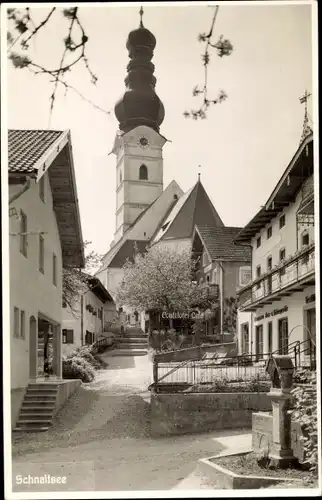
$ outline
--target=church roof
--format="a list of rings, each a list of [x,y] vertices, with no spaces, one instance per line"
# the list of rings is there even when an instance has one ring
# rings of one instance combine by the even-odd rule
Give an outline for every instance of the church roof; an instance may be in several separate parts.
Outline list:
[[[144,253],[148,245],[148,241],[135,240],[131,240],[127,239],[123,243],[114,257],[110,262],[108,267],[117,268],[122,268],[125,263],[128,259],[133,259],[136,253]]]
[[[234,243],[234,239],[241,230],[241,228],[237,227],[200,226],[196,226],[196,230],[199,234],[212,260],[213,261],[218,260],[238,262],[251,262],[251,249],[248,247]]]
[[[192,237],[195,225],[201,224],[210,226],[223,227],[224,225],[220,217],[214,207],[201,182],[198,180],[194,187],[181,196],[152,239],[152,243],[162,240],[188,238]]]

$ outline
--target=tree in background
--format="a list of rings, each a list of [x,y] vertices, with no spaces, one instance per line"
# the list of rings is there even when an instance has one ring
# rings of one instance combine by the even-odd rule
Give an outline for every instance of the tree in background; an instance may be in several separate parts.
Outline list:
[[[35,75],[42,74],[48,76],[53,86],[50,102],[50,113],[52,113],[58,87],[62,86],[66,93],[70,90],[74,91],[83,99],[102,112],[110,115],[110,111],[104,109],[94,103],[83,95],[74,87],[68,83],[68,76],[76,65],[83,64],[87,71],[92,83],[96,85],[99,77],[92,71],[86,51],[89,38],[80,17],[80,11],[79,7],[60,9],[53,6],[37,25],[34,21],[31,7],[7,9],[8,29],[7,34],[8,50],[8,58],[16,69],[27,69]],[[224,101],[228,97],[222,89],[215,99],[209,99],[208,94],[208,69],[210,62],[210,51],[214,49],[219,57],[227,56],[232,53],[233,47],[230,41],[222,36],[214,43],[214,30],[219,8],[219,6],[215,6],[210,29],[208,33],[200,33],[198,37],[199,42],[204,43],[205,49],[202,55],[204,70],[204,81],[201,87],[195,86],[193,90],[193,96],[202,96],[202,102],[200,107],[183,113],[186,118],[203,119],[207,118],[207,111],[210,106]],[[66,35],[63,40],[63,47],[60,62],[57,67],[47,67],[35,60],[31,53],[30,43],[35,40],[40,31],[43,31],[58,12],[66,22]]]
[[[84,269],[71,266],[65,266],[63,269],[63,287],[62,300],[63,304],[69,307],[74,316],[76,313],[75,307],[82,293],[89,289],[89,278],[96,269],[100,263],[102,256],[92,250],[85,256],[85,265]],[[83,244],[85,250],[92,243],[86,240]]]
[[[162,312],[173,313],[186,313],[207,308],[209,304],[207,288],[196,284],[193,280],[195,263],[191,258],[191,254],[189,250],[178,251],[170,247],[157,245],[149,248],[145,254],[136,253],[133,261],[128,260],[124,266],[124,276],[116,298],[116,303],[141,311],[157,313],[159,319],[158,330],[162,332]],[[171,330],[173,323],[170,318],[169,324]],[[152,326],[150,321],[150,335]]]

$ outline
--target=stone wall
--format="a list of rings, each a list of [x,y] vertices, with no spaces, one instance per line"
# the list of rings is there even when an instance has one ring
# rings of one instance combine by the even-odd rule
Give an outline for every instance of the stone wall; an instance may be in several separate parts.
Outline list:
[[[267,451],[271,448],[272,440],[272,414],[261,412],[253,413],[252,418],[252,447],[255,452]],[[291,446],[295,457],[301,462],[304,458],[304,453],[303,446],[300,440],[302,434],[301,425],[297,422],[291,422]]]
[[[77,379],[73,380],[65,380],[64,382],[58,383],[58,388],[55,406],[54,415],[56,414],[72,395],[79,389],[81,385],[81,381]]]
[[[151,436],[157,436],[204,432],[212,430],[230,429],[237,428],[251,428],[252,424],[252,413],[255,411],[269,411],[271,408],[271,402],[266,393],[208,393],[158,394],[151,392]]]

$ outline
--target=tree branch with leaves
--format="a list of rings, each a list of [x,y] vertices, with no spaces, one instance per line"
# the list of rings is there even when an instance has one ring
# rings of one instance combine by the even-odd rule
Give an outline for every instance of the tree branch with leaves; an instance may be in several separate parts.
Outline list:
[[[219,6],[216,6],[212,20],[210,29],[208,33],[203,33],[199,34],[198,39],[199,42],[205,43],[205,49],[202,58],[204,69],[204,81],[201,89],[198,85],[194,87],[192,94],[194,97],[201,96],[202,98],[202,102],[200,107],[183,113],[186,118],[201,119],[205,119],[207,116],[207,111],[211,105],[222,103],[227,97],[227,95],[224,90],[220,90],[218,96],[214,99],[210,99],[208,96],[208,70],[211,58],[210,57],[210,50],[215,49],[218,57],[228,56],[232,53],[233,49],[231,42],[222,35],[221,35],[216,43],[213,43],[214,30],[219,8]]]
[[[56,7],[51,8],[49,12],[41,22],[36,25],[32,17],[31,9],[28,7],[23,9],[7,9],[7,15],[9,27],[7,33],[8,51],[8,58],[16,69],[27,69],[35,75],[44,74],[48,76],[53,86],[52,93],[50,99],[50,113],[52,113],[59,84],[65,88],[65,94],[70,90],[74,91],[77,95],[97,109],[109,115],[110,111],[105,110],[85,97],[67,81],[67,75],[78,63],[83,63],[90,77],[92,84],[96,85],[98,78],[91,69],[86,51],[89,38],[79,17],[79,7],[73,7],[65,9],[60,11],[61,15],[68,21],[66,35],[63,40],[63,50],[58,67],[46,67],[32,59],[30,55],[22,54],[29,50],[31,41],[47,26],[57,11]],[[21,53],[16,50],[19,46]]]

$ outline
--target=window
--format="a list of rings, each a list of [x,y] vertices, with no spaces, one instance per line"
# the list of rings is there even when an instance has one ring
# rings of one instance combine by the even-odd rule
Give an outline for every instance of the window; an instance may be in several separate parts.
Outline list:
[[[242,286],[246,286],[251,280],[251,267],[241,267],[239,271],[239,285]]]
[[[309,235],[307,231],[304,231],[302,234],[302,242],[301,240],[302,246],[310,245],[309,244]]]
[[[65,308],[67,308],[67,304],[66,301],[63,301],[62,303],[62,307]]]
[[[286,251],[284,247],[283,249],[280,249],[279,254],[280,261],[281,263],[284,259],[285,260],[286,255]]]
[[[21,310],[20,313],[20,338],[25,338],[25,311]]]
[[[207,283],[211,282],[210,281],[210,276],[208,275],[207,274],[206,279]]]
[[[19,309],[16,307],[14,307],[13,327],[13,333],[15,337],[19,337]]]
[[[260,278],[261,274],[261,267],[259,264],[256,268],[256,278]]]
[[[39,235],[39,271],[43,273],[44,273],[44,239],[42,235]]]
[[[146,166],[144,164],[140,166],[139,173],[139,179],[142,180],[147,180],[148,178],[148,170]]]
[[[258,249],[261,245],[261,237],[258,237],[257,240],[256,244],[257,246]]]
[[[271,271],[272,267],[272,258],[270,255],[267,259],[267,270],[268,272]]]
[[[267,230],[267,239],[270,239],[272,235],[272,226],[269,226]]]
[[[40,198],[44,203],[45,201],[45,182],[44,175],[40,178],[39,183],[39,194]]]
[[[73,329],[63,329],[62,332],[62,343],[65,344],[73,344],[74,342],[74,333]]]
[[[280,217],[279,222],[279,227],[280,229],[284,227],[285,225],[285,214],[284,214]]]
[[[241,324],[241,344],[242,354],[248,354],[249,352],[249,324],[248,322],[246,323]]]
[[[27,218],[26,214],[22,211],[20,213],[20,251],[26,258],[27,256],[27,247],[28,243],[27,238]]]
[[[272,354],[272,340],[273,330],[272,326],[273,326],[272,322],[268,322],[268,353],[271,354]]]
[[[262,359],[263,357],[263,325],[260,325],[256,326],[256,339],[255,348],[256,360]]]
[[[286,318],[281,318],[278,323],[279,339],[279,354],[284,355],[288,354],[288,319]]]
[[[55,254],[53,254],[53,283],[56,287],[57,285],[57,258]]]

